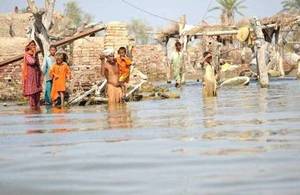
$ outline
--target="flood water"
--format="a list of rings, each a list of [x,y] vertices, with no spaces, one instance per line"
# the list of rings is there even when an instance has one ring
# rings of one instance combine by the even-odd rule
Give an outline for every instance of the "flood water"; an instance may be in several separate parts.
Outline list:
[[[271,81],[269,89],[260,89],[254,82],[245,87],[224,88],[220,90],[218,98],[202,99],[200,83],[190,83],[181,90],[181,99],[132,102],[122,106],[114,107],[100,106],[74,107],[64,110],[43,108],[41,113],[32,113],[24,106],[0,106],[0,194],[11,195],[41,195],[55,194],[59,195],[120,194],[174,195],[227,194],[300,194],[300,81]]]

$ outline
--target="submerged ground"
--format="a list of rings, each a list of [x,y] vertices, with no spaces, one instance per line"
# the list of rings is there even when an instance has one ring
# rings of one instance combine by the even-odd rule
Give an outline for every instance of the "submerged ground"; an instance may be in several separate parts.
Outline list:
[[[225,88],[220,90],[217,98],[203,100],[201,94],[201,84],[190,83],[181,90],[181,99],[171,100],[133,102],[123,106],[109,108],[105,106],[74,107],[64,110],[43,108],[42,113],[33,113],[28,111],[27,107],[0,107],[0,194],[19,195],[46,194],[83,194],[170,194],[174,195],[199,194],[300,194],[300,81],[272,81],[269,89],[261,89],[253,83],[246,87]]]

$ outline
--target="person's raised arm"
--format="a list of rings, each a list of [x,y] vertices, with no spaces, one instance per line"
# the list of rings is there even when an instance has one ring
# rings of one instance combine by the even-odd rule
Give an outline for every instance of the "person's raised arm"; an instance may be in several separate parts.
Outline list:
[[[35,65],[36,61],[36,59],[32,56],[27,54],[26,56],[25,54],[25,59],[28,65],[32,66]]]
[[[105,56],[102,54],[100,54],[101,66],[101,75],[104,76],[105,76]]]

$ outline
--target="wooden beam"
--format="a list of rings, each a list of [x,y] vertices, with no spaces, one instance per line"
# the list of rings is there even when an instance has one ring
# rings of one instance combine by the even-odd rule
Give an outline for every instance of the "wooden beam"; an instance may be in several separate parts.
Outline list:
[[[198,37],[205,36],[209,36],[226,35],[234,35],[238,33],[238,29],[235,29],[231,30],[223,30],[211,31],[201,32],[194,34],[196,37],[200,36]],[[277,24],[268,24],[270,25],[266,25],[262,26],[262,29],[273,28],[271,27],[276,27]],[[254,32],[254,29],[250,28],[250,31]]]
[[[0,67],[5,66],[9,64],[13,63],[22,59],[23,59],[24,55],[25,54],[22,54],[18,55],[9,59],[5,60],[1,62],[0,63]],[[40,52],[39,50],[38,52]]]
[[[95,33],[106,29],[106,27],[105,26],[101,26],[99,27],[93,28],[78,34],[71,37],[67,37],[62,40],[52,43],[50,44],[56,46],[61,46],[75,41],[76,40]],[[0,63],[0,67],[5,66],[7,65],[23,59],[24,55],[22,54],[15,56],[9,59],[5,60],[1,62]],[[40,50],[37,51],[40,52]]]
[[[78,39],[80,39],[94,33],[105,30],[107,28],[104,26],[99,26],[101,27],[93,28],[91,29],[80,33],[71,37],[67,37],[62,40],[52,43],[51,45],[57,46],[61,46],[67,44],[71,42],[73,42]]]
[[[300,79],[300,61],[299,59],[298,64],[297,75],[297,79]]]

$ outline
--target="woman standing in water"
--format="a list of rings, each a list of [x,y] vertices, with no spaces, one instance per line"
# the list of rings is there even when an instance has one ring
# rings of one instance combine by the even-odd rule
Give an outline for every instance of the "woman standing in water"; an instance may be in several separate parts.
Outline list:
[[[38,58],[37,54],[36,43],[32,40],[25,48],[24,61],[23,59],[22,69],[23,91],[23,95],[29,99],[29,103],[31,108],[36,110],[39,109],[40,103],[40,94],[42,91],[41,75],[42,73],[40,67]]]

